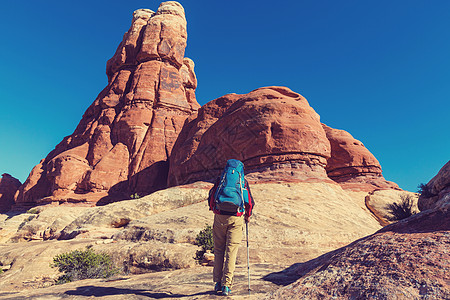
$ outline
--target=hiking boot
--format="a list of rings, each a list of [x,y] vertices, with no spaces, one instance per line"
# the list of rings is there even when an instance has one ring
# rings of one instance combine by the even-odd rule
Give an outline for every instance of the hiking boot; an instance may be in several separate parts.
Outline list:
[[[220,293],[222,292],[222,287],[220,282],[216,282],[214,289],[215,293],[219,294]]]
[[[231,291],[229,287],[225,286],[223,286],[222,289],[222,295],[227,296],[231,293]]]

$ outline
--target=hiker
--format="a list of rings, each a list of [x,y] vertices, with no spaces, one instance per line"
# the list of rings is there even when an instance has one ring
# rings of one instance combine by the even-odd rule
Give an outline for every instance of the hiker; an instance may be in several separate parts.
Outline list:
[[[238,248],[243,236],[243,229],[244,221],[248,223],[254,206],[254,201],[247,181],[244,177],[244,166],[241,161],[234,159],[229,159],[222,174],[217,180],[209,192],[209,207],[214,213],[213,235],[214,245],[214,262],[213,279],[215,283],[215,292],[224,295],[230,295],[232,285]]]

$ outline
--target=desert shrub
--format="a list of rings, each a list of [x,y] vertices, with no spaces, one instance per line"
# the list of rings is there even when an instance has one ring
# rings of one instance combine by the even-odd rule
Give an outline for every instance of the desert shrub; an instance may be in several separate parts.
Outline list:
[[[415,214],[412,209],[413,203],[413,197],[410,195],[400,195],[401,201],[397,203],[388,204],[386,208],[387,208],[388,212],[391,215],[387,218],[392,221],[396,221],[404,219],[409,217]]]
[[[200,231],[196,237],[195,242],[196,245],[201,247],[201,250],[196,251],[196,255],[195,259],[198,261],[201,261],[205,252],[209,249],[212,253],[214,250],[213,233],[211,225],[205,224],[207,226],[202,230]]]
[[[418,190],[417,192],[422,196],[426,198],[432,197],[433,196],[431,192],[429,187],[425,184],[421,183],[418,186]]]
[[[142,197],[137,193],[135,193],[129,196],[131,197],[129,198],[134,199],[138,199]]]
[[[80,250],[76,250],[66,253],[60,254],[53,258],[53,263],[50,267],[57,267],[60,271],[65,273],[57,279],[57,284],[65,283],[77,280],[97,278],[108,278],[118,273],[118,269],[114,267],[110,256],[105,253],[95,253],[93,249],[88,246],[84,251]]]
[[[26,213],[31,214],[39,214],[39,210],[35,208],[33,208],[29,209]]]
[[[24,218],[23,222],[18,226],[18,230],[20,230],[29,222],[35,218],[35,215],[30,215],[32,216],[28,216],[27,218]]]

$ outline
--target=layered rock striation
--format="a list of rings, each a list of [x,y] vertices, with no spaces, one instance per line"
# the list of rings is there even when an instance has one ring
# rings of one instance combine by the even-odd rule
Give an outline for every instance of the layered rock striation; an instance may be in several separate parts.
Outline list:
[[[170,1],[162,3],[156,12],[145,9],[134,11],[131,28],[125,34],[115,54],[107,63],[108,84],[85,113],[73,134],[67,137],[32,170],[27,180],[21,188],[16,200],[18,204],[32,204],[38,201],[44,202],[49,201],[96,202],[105,197],[121,193],[148,193],[166,187],[168,162],[173,146],[186,118],[200,107],[195,98],[195,90],[197,85],[193,61],[184,57],[187,38],[186,21],[183,7],[178,2]]]
[[[346,188],[368,192],[378,189],[399,189],[397,184],[384,180],[379,162],[361,142],[355,139],[346,131],[331,128],[321,123],[319,116],[304,97],[285,87],[273,87],[260,88],[244,95],[230,94],[211,101],[198,110],[198,114],[190,116],[180,134],[171,157],[168,186],[172,186],[200,180],[212,181],[219,175],[228,158],[236,158],[244,162],[247,176],[252,180],[311,181],[334,181]]]
[[[327,180],[325,169],[326,164],[331,152],[330,145],[320,122],[320,117],[308,103],[305,98],[285,87],[266,87],[257,89],[245,95],[229,94],[209,102],[198,111],[197,117],[193,116],[188,120],[175,145],[171,161],[168,185],[172,186],[200,180],[212,180],[219,174],[228,159],[235,158],[244,162],[249,179],[271,180],[312,179]]]

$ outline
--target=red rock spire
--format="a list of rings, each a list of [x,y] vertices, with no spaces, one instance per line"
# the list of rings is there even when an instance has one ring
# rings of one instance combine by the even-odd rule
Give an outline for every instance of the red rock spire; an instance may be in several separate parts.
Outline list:
[[[67,137],[38,165],[33,169],[28,179],[21,188],[16,201],[22,203],[48,202],[53,201],[96,202],[105,197],[113,195],[118,192],[146,194],[165,187],[168,173],[168,159],[175,141],[187,117],[196,111],[200,106],[195,99],[195,90],[197,85],[193,61],[184,57],[187,38],[186,21],[183,7],[178,2],[171,1],[162,3],[156,13],[147,9],[140,9],[134,12],[131,27],[125,34],[113,57],[107,62],[106,73],[108,77],[108,84],[85,113],[73,134]]]

